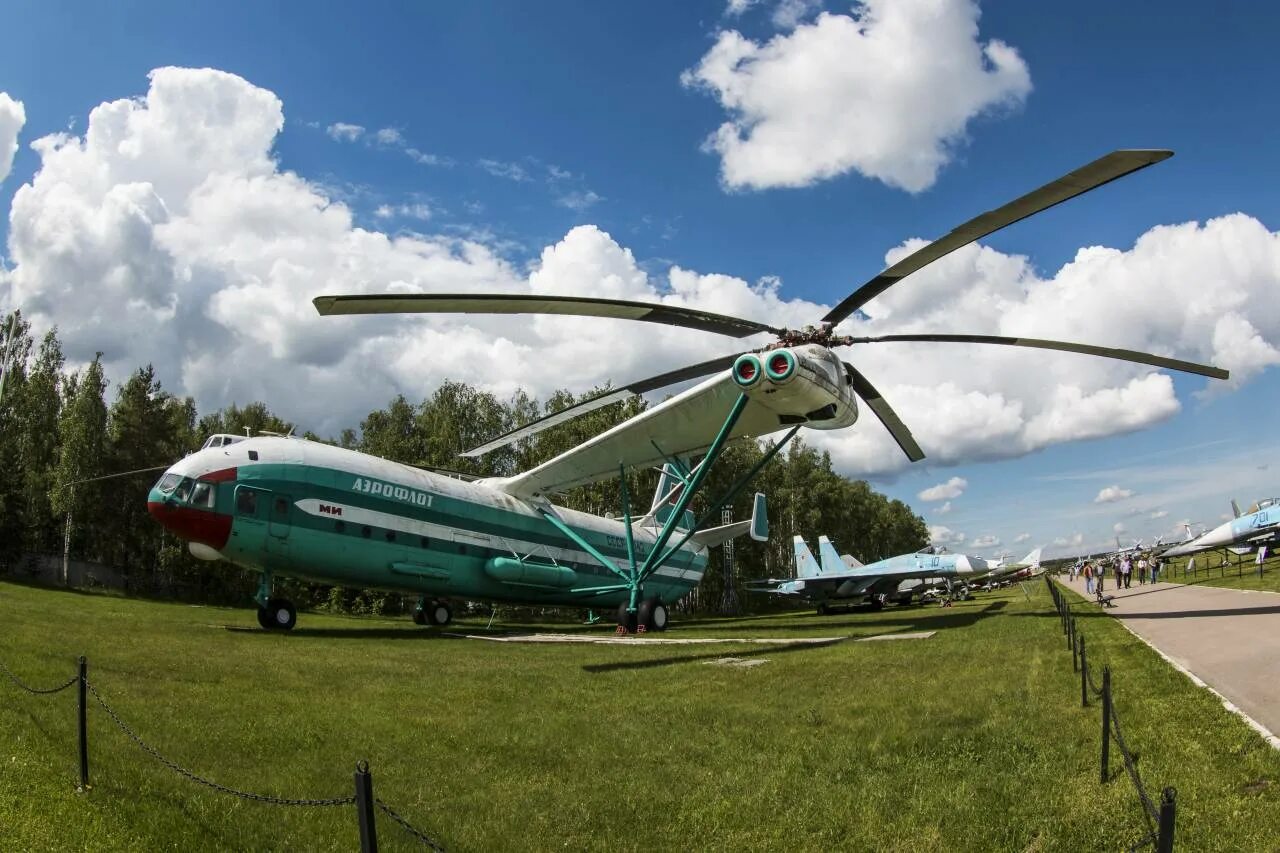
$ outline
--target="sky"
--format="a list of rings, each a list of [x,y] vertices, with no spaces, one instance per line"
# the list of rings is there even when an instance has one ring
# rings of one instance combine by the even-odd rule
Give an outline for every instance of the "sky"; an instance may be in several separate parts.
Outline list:
[[[1173,0],[1157,15],[1105,2],[725,0],[619,4],[494,2],[322,4],[305,16],[276,4],[26,4],[3,11],[0,89],[0,304],[21,307],[39,332],[56,325],[72,365],[101,353],[113,383],[151,362],[169,392],[193,396],[202,412],[259,399],[302,428],[333,436],[397,394],[420,401],[448,378],[470,382],[502,396],[627,382],[743,348],[743,342],[690,330],[575,317],[318,317],[309,302],[317,294],[401,291],[550,293],[658,301],[796,327],[816,321],[830,306],[915,246],[1116,148],[1171,148],[1175,157],[983,239],[904,280],[840,328],[855,335],[925,332],[1026,335],[1145,350],[1231,369],[1226,383],[1077,355],[954,344],[879,344],[844,350],[911,426],[928,459],[910,466],[872,415],[842,433],[804,432],[842,471],[914,506],[937,541],[963,553],[1067,556],[1122,541],[1180,538],[1184,522],[1213,526],[1238,501],[1280,494],[1271,469],[1280,386],[1280,197],[1275,191],[1280,63],[1272,55],[1280,8],[1256,1],[1211,8]]]

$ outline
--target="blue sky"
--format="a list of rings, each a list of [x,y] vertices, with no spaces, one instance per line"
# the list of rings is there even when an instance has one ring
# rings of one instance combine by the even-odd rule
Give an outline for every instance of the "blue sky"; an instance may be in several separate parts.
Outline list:
[[[171,4],[40,4],[4,13],[9,42],[0,54],[0,89],[25,105],[25,122],[10,176],[0,184],[0,207],[9,211],[16,193],[43,168],[31,141],[62,130],[80,136],[97,104],[148,95],[147,72],[165,66],[221,69],[275,95],[283,104],[284,125],[271,148],[280,172],[294,172],[327,199],[345,204],[357,229],[476,241],[514,281],[578,225],[592,225],[609,234],[662,289],[670,266],[755,282],[777,276],[779,297],[830,305],[883,267],[886,253],[909,237],[933,237],[1115,147],[1168,147],[1175,158],[982,241],[1000,254],[1026,256],[1040,278],[1050,279],[1085,246],[1128,250],[1150,228],[1244,213],[1272,232],[1280,225],[1280,198],[1273,190],[1280,117],[1269,96],[1280,82],[1280,65],[1272,57],[1280,13],[1272,4],[1242,3],[1218,9],[1172,1],[1156,13],[1096,2],[1065,4],[981,2],[977,41],[998,40],[1014,48],[1029,73],[1030,91],[1010,102],[972,111],[930,186],[912,193],[851,168],[801,187],[725,188],[721,157],[701,144],[731,113],[713,90],[681,83],[728,30],[761,45],[816,25],[817,3],[795,27],[778,27],[775,0],[762,0],[739,15],[727,15],[725,2],[391,4],[321,5],[309,13],[233,2],[198,10]],[[1259,361],[1241,386],[1198,397],[1202,379],[1174,379],[1180,411],[1149,418],[1137,431],[1088,440],[1052,441],[1023,453],[963,445],[909,470],[859,469],[837,453],[837,460],[917,508],[962,550],[1027,550],[1037,543],[1059,553],[1109,540],[1120,523],[1126,538],[1167,533],[1177,519],[1215,523],[1231,495],[1246,503],[1271,491],[1269,430],[1279,390],[1275,369]],[[165,385],[216,406],[272,386],[198,379],[191,366],[168,373]],[[938,109],[927,90],[895,101],[887,97],[865,119],[866,136],[910,113]],[[297,419],[324,429],[358,420],[361,404],[335,383],[329,416],[298,405]],[[102,348],[87,324],[49,310],[46,319],[85,338],[67,341],[69,353]],[[967,482],[946,513],[916,494],[957,476]],[[421,397],[444,377],[426,369],[414,386],[403,373],[383,386]],[[1267,280],[1235,271],[1248,301],[1273,292],[1279,268]],[[1258,302],[1258,334],[1269,344],[1280,344],[1274,310]],[[283,370],[325,347],[271,347]],[[1218,286],[1207,269],[1190,260],[1173,266],[1203,280],[1167,292]],[[1135,327],[1134,338],[1096,341],[1137,348],[1162,340],[1157,332]],[[167,349],[120,351],[121,365],[141,357],[165,363]],[[616,382],[647,374],[643,360],[621,360]],[[1171,311],[1158,286],[1141,292],[1155,315]],[[1061,363],[1034,353],[1019,356],[1027,373]],[[29,248],[25,288],[39,288],[40,261]],[[1134,494],[1114,502],[1094,503],[1109,485]],[[338,123],[365,128],[355,140],[339,141]],[[335,354],[314,357],[315,368],[347,363]],[[1077,322],[1060,336],[1090,340]],[[1177,356],[1210,361],[1205,352],[1172,349]],[[11,269],[25,266],[12,244],[6,254]],[[852,6],[827,2],[825,11],[847,16]],[[210,349],[235,343],[222,334],[205,343]],[[903,62],[924,61],[907,47]]]

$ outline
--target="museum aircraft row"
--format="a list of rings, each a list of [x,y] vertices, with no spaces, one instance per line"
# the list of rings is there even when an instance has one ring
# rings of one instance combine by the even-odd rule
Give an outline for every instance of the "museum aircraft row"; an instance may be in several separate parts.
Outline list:
[[[693,380],[703,381],[519,475],[466,482],[385,459],[297,438],[217,436],[167,471],[148,495],[148,509],[159,522],[190,543],[191,553],[210,560],[222,559],[258,573],[259,622],[266,629],[292,629],[296,608],[274,593],[274,579],[281,576],[418,595],[415,621],[443,626],[452,619],[451,601],[469,600],[616,609],[619,631],[662,630],[668,623],[668,605],[700,582],[710,548],[742,533],[766,534],[762,496],[756,500],[753,520],[711,527],[720,507],[734,500],[764,465],[802,429],[841,430],[856,424],[859,397],[913,462],[926,454],[872,381],[836,350],[890,342],[967,343],[1045,349],[1093,355],[1225,379],[1227,370],[1153,354],[1063,341],[967,334],[909,334],[856,337],[837,333],[837,326],[882,293],[943,256],[1006,226],[1172,156],[1165,150],[1114,151],[1003,206],[981,214],[881,271],[804,330],[779,328],[753,320],[664,304],[554,295],[404,293],[318,296],[313,302],[322,316],[387,313],[576,315],[679,326],[741,339],[766,333],[772,341],[624,385],[534,421],[463,454],[477,457],[614,402]],[[727,443],[776,435],[758,465],[725,492],[707,495],[700,516],[692,508]],[[551,498],[573,487],[614,478],[620,483],[621,518],[600,517],[557,506]],[[634,513],[623,473],[653,466],[664,470],[647,511]]]
[[[1039,570],[1041,549],[1036,549],[1015,563],[951,553],[939,547],[931,546],[913,553],[894,556],[865,565],[849,555],[841,555],[826,535],[819,537],[819,561],[815,559],[801,535],[793,538],[795,576],[791,578],[767,579],[748,584],[749,591],[804,599],[815,604],[819,614],[826,614],[835,603],[864,603],[876,610],[887,602],[906,604],[927,589],[942,585],[950,592],[957,583],[967,592],[969,585],[981,581],[995,582],[1022,572]]]

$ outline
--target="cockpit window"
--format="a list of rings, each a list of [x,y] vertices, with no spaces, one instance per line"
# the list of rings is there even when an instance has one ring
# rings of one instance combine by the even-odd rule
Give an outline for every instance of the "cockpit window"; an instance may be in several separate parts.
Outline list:
[[[191,491],[193,482],[190,478],[182,478],[181,482],[177,486],[173,493],[175,499],[181,502],[186,502]]]
[[[157,490],[164,494],[171,494],[182,479],[180,475],[173,473],[165,473],[160,479],[156,486]]]
[[[211,483],[197,481],[191,493],[190,504],[196,507],[213,508],[215,496],[215,485]]]

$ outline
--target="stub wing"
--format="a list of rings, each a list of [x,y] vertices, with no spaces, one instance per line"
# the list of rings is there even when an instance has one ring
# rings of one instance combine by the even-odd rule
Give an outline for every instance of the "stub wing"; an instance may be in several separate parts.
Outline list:
[[[618,476],[620,464],[629,468],[663,463],[666,458],[693,455],[705,451],[716,437],[741,392],[727,370],[719,375],[649,409],[619,425],[536,467],[513,477],[488,479],[483,484],[523,499],[537,498],[577,486]],[[748,401],[731,433],[731,438],[760,437],[784,428],[777,413],[755,401]]]

